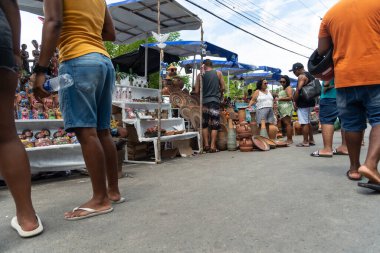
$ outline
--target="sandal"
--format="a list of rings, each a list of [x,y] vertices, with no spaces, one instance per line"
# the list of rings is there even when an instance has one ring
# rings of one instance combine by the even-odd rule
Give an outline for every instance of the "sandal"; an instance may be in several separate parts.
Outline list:
[[[209,152],[210,153],[214,153],[221,152],[219,150],[215,148],[211,148]]]
[[[346,175],[349,180],[356,181],[360,181],[362,179],[362,175],[361,174],[359,178],[355,178],[350,175],[351,172],[352,174],[351,170],[348,170],[346,173]],[[359,174],[360,174],[357,170],[356,172],[353,172]]]
[[[295,146],[297,147],[310,147],[310,145],[308,144],[300,143]]]
[[[330,158],[334,156],[331,154],[322,154],[321,155],[320,150],[317,150],[310,154],[312,157],[323,157]]]
[[[206,146],[203,148],[203,152],[208,153],[210,150],[210,146]]]

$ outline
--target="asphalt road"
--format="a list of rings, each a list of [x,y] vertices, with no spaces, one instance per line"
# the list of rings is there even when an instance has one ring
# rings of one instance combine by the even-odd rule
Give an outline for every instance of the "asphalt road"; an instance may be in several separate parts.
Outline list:
[[[231,252],[335,252],[380,252],[379,228],[380,220],[379,210],[380,206],[379,194],[357,187],[357,183],[347,179],[345,173],[348,168],[348,156],[336,156],[332,158],[313,158],[308,155],[317,148],[299,148],[293,147],[272,150],[268,152],[223,152],[170,160],[158,165],[141,165],[125,166],[125,170],[134,177],[121,179],[120,184],[123,194],[128,199],[127,203],[116,205],[113,213],[78,221],[67,221],[63,219],[63,213],[87,200],[90,195],[90,186],[88,177],[75,177],[68,180],[58,180],[34,184],[32,193],[35,206],[45,226],[45,232],[34,239],[20,239],[10,226],[10,221],[14,213],[14,205],[8,191],[4,189],[0,190],[0,252],[74,252],[78,253],[91,252],[135,252],[139,253],[152,252],[214,252],[218,253]],[[321,145],[321,135],[316,135],[317,147]],[[340,140],[340,135],[336,134],[336,146]],[[362,154],[362,161],[367,149],[365,145]]]

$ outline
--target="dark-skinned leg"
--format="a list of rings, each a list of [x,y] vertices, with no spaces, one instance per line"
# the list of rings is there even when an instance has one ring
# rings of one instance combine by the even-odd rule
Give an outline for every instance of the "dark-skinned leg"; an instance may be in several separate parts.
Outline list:
[[[16,213],[18,222],[24,231],[31,231],[38,227],[38,223],[36,219],[35,212],[32,204],[31,195],[31,178],[29,161],[25,149],[17,135],[14,116],[14,99],[17,82],[17,74],[5,69],[0,68],[0,114],[2,118],[0,121],[0,171],[14,199],[16,207]]]
[[[84,159],[91,181],[92,186],[93,194],[92,198],[87,202],[81,205],[81,207],[91,208],[100,211],[109,209],[111,205],[107,192],[106,179],[106,160],[102,145],[98,137],[97,132],[95,128],[76,128],[75,131],[77,137],[81,145],[83,155]],[[65,217],[68,218],[82,216],[86,215],[88,213],[86,211],[78,210],[79,211],[65,213]]]
[[[345,135],[346,141],[349,154],[350,162],[350,169],[349,176],[352,178],[357,179],[361,177],[361,176],[358,171],[358,170],[360,166],[360,152],[361,148],[362,132],[347,132],[346,130]]]
[[[118,183],[117,159],[117,150],[109,130],[102,130],[98,131],[98,136],[102,146],[105,156],[106,167],[106,171],[108,186],[108,196],[110,200],[115,201],[120,200],[120,193]]]
[[[217,138],[218,130],[213,130],[215,129],[211,130],[211,143],[210,148],[213,150],[217,149],[216,148],[216,142]]]
[[[336,149],[338,153],[348,154],[348,151],[346,142],[345,133],[343,129],[341,129],[341,132],[342,144],[338,147]]]
[[[210,147],[209,140],[209,131],[208,127],[206,128],[204,128],[202,129],[203,143],[204,148],[208,148]],[[207,151],[206,149],[205,151]]]
[[[309,145],[309,124],[303,124],[301,125],[302,129],[303,139],[303,144],[308,145]]]
[[[286,131],[287,138],[287,142],[288,144],[292,144],[293,142],[292,138],[293,136],[293,130],[291,122],[291,118],[288,116],[287,116],[283,118],[282,123],[284,123]]]
[[[308,138],[309,142],[309,144],[315,144],[314,138],[313,135],[313,129],[311,125],[311,123],[308,124],[309,128],[309,133],[307,134],[309,134]]]
[[[380,183],[380,175],[377,169],[380,157],[380,125],[379,125],[372,127],[370,134],[369,142],[369,146],[367,156],[364,165],[359,168],[359,172],[368,179],[373,182]]]
[[[322,124],[322,135],[324,148],[320,150],[319,151],[320,154],[325,154],[332,155],[332,147],[334,131],[334,126],[329,124]]]

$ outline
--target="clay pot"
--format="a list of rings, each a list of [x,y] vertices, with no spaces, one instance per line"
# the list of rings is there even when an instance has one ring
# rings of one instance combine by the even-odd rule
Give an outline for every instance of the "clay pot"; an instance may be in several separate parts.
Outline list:
[[[268,151],[270,150],[270,146],[263,140],[258,138],[260,136],[255,136],[257,137],[252,137],[252,142],[253,140],[254,147],[262,151]]]
[[[251,132],[253,136],[259,135],[260,131],[260,129],[258,127],[257,123],[255,121],[251,121],[250,125],[251,129]]]
[[[239,138],[250,138],[252,135],[251,127],[250,126],[246,121],[242,121],[238,126],[237,124],[236,131]]]
[[[263,141],[268,144],[271,149],[275,149],[277,147],[276,142],[268,138],[261,136],[256,136],[255,138],[260,140]]]
[[[269,138],[273,140],[276,139],[277,133],[279,132],[279,128],[278,130],[277,126],[270,124],[269,127],[269,132],[268,134]]]
[[[253,143],[251,138],[244,138],[240,140],[239,144],[239,148],[241,152],[248,152],[253,151]]]
[[[218,131],[217,141],[217,145],[218,149],[222,151],[227,150],[227,133],[223,131]]]
[[[228,130],[227,147],[229,151],[235,151],[237,149],[236,146],[237,142],[236,144],[236,129],[232,128],[229,128]]]
[[[163,89],[162,87],[162,95],[170,95],[170,90],[166,85]]]
[[[178,77],[176,77],[172,79],[172,85],[177,88],[180,89],[182,89],[184,87],[184,83],[182,79]]]
[[[246,109],[244,106],[243,108],[239,108],[238,112],[238,116],[239,122],[242,122],[246,120]]]
[[[302,135],[302,128],[299,122],[297,121],[295,122],[294,123],[294,129],[295,135]]]

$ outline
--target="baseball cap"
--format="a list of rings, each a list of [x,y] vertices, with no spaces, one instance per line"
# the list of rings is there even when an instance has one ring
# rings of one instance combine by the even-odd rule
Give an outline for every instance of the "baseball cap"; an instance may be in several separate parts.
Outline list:
[[[303,64],[298,62],[296,63],[294,63],[292,67],[293,68],[288,71],[291,72],[292,72],[298,69],[304,68]]]

